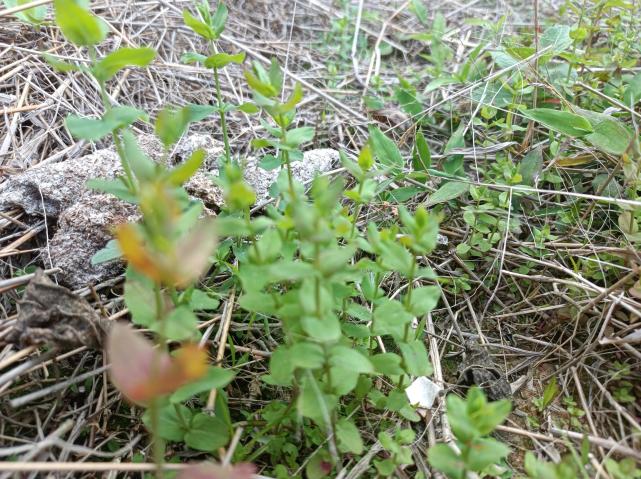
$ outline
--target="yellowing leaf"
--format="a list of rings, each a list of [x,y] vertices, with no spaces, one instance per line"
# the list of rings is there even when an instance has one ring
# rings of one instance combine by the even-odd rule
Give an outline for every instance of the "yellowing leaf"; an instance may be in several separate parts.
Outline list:
[[[156,349],[153,344],[128,325],[116,323],[111,329],[107,342],[107,352],[111,365],[110,377],[113,384],[129,401],[140,404],[144,404],[153,399],[173,392],[183,386],[204,376],[207,370],[207,354],[196,345],[188,345],[180,349],[173,358],[167,353]]]
[[[118,241],[118,245],[125,259],[138,271],[156,282],[161,282],[163,278],[162,272],[154,259],[146,249],[142,238],[135,225],[128,223],[120,225],[116,228],[116,237]]]

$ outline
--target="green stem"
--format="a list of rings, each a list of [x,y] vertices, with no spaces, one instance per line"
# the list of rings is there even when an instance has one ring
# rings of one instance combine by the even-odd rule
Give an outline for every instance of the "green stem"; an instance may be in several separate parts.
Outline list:
[[[295,195],[293,180],[293,176],[291,168],[289,156],[289,152],[285,150],[281,150],[282,157],[287,169],[289,188],[292,199],[294,199]],[[281,137],[282,141],[285,141],[287,131],[283,120],[282,115],[278,115],[278,123],[281,127]]]
[[[213,68],[216,92],[217,102],[221,124],[225,153],[226,162],[229,163],[231,162],[231,155],[226,117],[223,107],[221,86],[219,77],[218,68]]]
[[[416,258],[412,252],[412,256],[413,260],[410,270],[408,287],[408,291],[405,297],[405,308],[409,311],[411,307],[411,300],[413,289],[413,284],[416,268],[417,263]],[[404,340],[406,343],[409,339],[410,323],[405,324],[404,336]]]

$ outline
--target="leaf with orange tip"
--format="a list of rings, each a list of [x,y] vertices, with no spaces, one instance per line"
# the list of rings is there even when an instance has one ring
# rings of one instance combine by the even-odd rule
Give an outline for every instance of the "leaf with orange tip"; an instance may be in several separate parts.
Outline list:
[[[178,350],[174,359],[167,353],[158,350],[150,342],[128,325],[117,323],[112,326],[107,342],[107,352],[111,365],[110,377],[112,382],[129,401],[139,404],[144,404],[153,399],[174,392],[182,386],[198,379],[205,375],[207,368],[207,354],[195,345],[189,345]]]
[[[162,278],[162,272],[154,259],[146,248],[142,236],[134,224],[128,223],[116,226],[116,236],[120,250],[127,261],[138,271],[156,282],[161,282]]]
[[[194,465],[187,468],[180,472],[177,479],[251,479],[256,471],[255,465],[248,463],[240,463],[233,466],[225,467],[206,463]]]

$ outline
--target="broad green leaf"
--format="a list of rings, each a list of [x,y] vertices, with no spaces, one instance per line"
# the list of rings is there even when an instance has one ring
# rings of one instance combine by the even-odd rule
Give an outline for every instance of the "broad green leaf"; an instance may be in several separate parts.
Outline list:
[[[319,344],[308,342],[298,342],[291,346],[289,351],[292,364],[295,368],[310,369],[317,369],[323,367],[325,360],[323,349]]]
[[[410,323],[413,318],[411,314],[407,312],[401,303],[397,301],[385,299],[378,305],[374,311],[374,317],[373,330],[376,335],[391,335],[398,338],[403,337],[406,325]]]
[[[336,424],[336,434],[338,441],[338,445],[341,452],[350,452],[357,455],[362,454],[364,446],[360,433],[357,426],[353,422],[346,418],[341,418]]]
[[[467,465],[472,471],[481,472],[490,465],[499,463],[503,459],[507,457],[510,451],[509,447],[503,443],[491,438],[482,438],[474,441],[470,444],[470,453],[468,457]]]
[[[421,316],[433,310],[436,306],[441,296],[441,290],[439,286],[424,286],[416,288],[412,291],[410,303],[410,311],[416,316]]]
[[[292,382],[294,370],[294,366],[291,360],[292,355],[288,347],[281,344],[271,355],[269,364],[270,374],[262,376],[262,380],[268,384],[278,386],[290,386]]]
[[[447,444],[440,443],[433,446],[428,450],[428,460],[431,466],[439,471],[443,472],[449,479],[463,479],[466,468],[466,465],[462,458]]]
[[[185,385],[176,390],[169,398],[171,403],[181,403],[190,399],[197,394],[214,389],[218,389],[226,386],[232,381],[236,373],[230,370],[212,366],[208,368],[206,375],[202,378],[194,382]]]
[[[120,106],[112,109],[99,119],[81,117],[74,115],[69,115],[64,122],[66,126],[75,138],[92,141],[96,141],[118,129],[129,125],[138,120],[146,120],[148,115],[143,111],[132,107]]]
[[[162,332],[167,339],[177,341],[181,341],[193,339],[197,331],[198,319],[188,306],[178,306],[165,318],[163,326],[160,322],[155,322],[148,326],[157,333]]]
[[[382,165],[396,169],[402,169],[404,165],[404,161],[398,148],[395,142],[389,138],[376,126],[370,125],[369,129],[370,143],[374,154]]]
[[[413,166],[414,170],[419,171],[427,171],[431,166],[431,154],[429,146],[422,132],[418,131],[415,137],[415,145],[413,153]]]
[[[229,430],[225,422],[216,416],[210,416],[203,413],[199,413],[194,416],[184,437],[185,444],[189,447],[200,451],[213,452],[222,447],[226,446],[230,438]]]
[[[562,111],[543,108],[526,110],[520,110],[525,117],[540,123],[554,131],[573,137],[582,137],[594,131],[590,123],[585,117],[566,111]]]
[[[531,150],[521,161],[519,165],[519,172],[522,178],[522,184],[530,186],[535,186],[538,182],[540,176],[542,172],[543,164],[543,159],[542,148],[538,147]]]
[[[539,40],[539,44],[541,49],[549,47],[553,53],[559,54],[569,48],[574,43],[570,36],[570,26],[566,25],[553,25],[544,31]]]
[[[163,439],[170,441],[178,442],[183,441],[185,434],[187,431],[187,426],[191,420],[192,416],[192,412],[186,407],[182,405],[168,405],[159,409],[158,414],[159,419],[157,433]],[[143,422],[150,431],[152,426],[151,412],[149,409],[142,415]]]
[[[469,184],[461,182],[450,181],[441,185],[436,192],[431,195],[426,203],[427,206],[432,206],[436,204],[443,203],[458,198],[469,191]]]
[[[587,135],[585,139],[602,151],[615,155],[621,155],[625,153],[633,139],[632,133],[621,123],[614,119],[605,119],[593,125],[594,132]]]
[[[261,110],[253,103],[247,102],[238,106],[237,108],[241,111],[248,114],[254,114],[259,112]]]
[[[626,106],[633,108],[636,104],[641,98],[641,73],[637,73],[629,82],[623,96],[623,100]]]
[[[153,286],[149,280],[135,273],[129,268],[127,272],[127,279],[125,283],[124,297],[126,306],[129,310],[133,323],[145,327],[149,327],[156,322],[155,297]]]
[[[304,331],[312,338],[320,342],[332,342],[336,341],[340,338],[341,334],[340,322],[335,316],[331,315],[321,319],[305,315],[301,320],[301,325]]]
[[[421,340],[415,340],[408,343],[403,342],[399,342],[398,346],[402,353],[404,366],[407,373],[413,376],[429,376],[432,372],[432,366],[429,360],[426,348],[424,344]]]
[[[79,5],[73,0],[54,0],[55,19],[58,26],[67,40],[79,46],[90,46],[95,45],[101,42],[105,39],[108,29],[106,23]]]
[[[233,55],[225,53],[218,53],[211,56],[205,59],[204,63],[207,68],[222,68],[231,63],[241,64],[245,59],[245,54],[246,53],[243,52]]]
[[[189,305],[193,310],[214,311],[218,309],[220,303],[219,300],[210,296],[204,291],[197,289],[195,289],[191,294]]]
[[[197,34],[202,37],[208,40],[216,40],[216,35],[211,27],[192,15],[188,10],[183,10],[183,19],[185,24]]]
[[[398,354],[392,353],[382,353],[371,356],[370,359],[376,371],[376,372],[389,376],[396,376],[401,375],[405,372],[401,366],[402,359]]]
[[[100,81],[108,81],[117,73],[121,70],[129,66],[136,66],[143,67],[149,65],[155,57],[156,53],[154,49],[147,47],[136,48],[124,47],[113,52],[102,59],[94,66],[93,71],[94,76]]]
[[[285,138],[285,144],[291,147],[296,148],[303,143],[309,142],[314,138],[315,132],[314,127],[300,127],[287,131]]]
[[[332,366],[345,367],[348,365],[351,370],[357,373],[374,373],[374,368],[368,357],[356,349],[345,346],[337,345],[331,349],[329,361]]]
[[[302,378],[300,382],[300,392],[296,403],[298,411],[302,416],[308,417],[318,424],[322,425],[328,423],[331,419],[331,411],[333,411],[337,401],[336,397],[323,393],[317,381],[311,373],[307,372]]]

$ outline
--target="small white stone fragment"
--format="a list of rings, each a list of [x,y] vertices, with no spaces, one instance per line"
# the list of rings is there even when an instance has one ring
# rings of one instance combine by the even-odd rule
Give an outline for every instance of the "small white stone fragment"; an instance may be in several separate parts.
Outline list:
[[[430,409],[442,388],[423,375],[413,381],[405,390],[409,403],[423,409]]]

